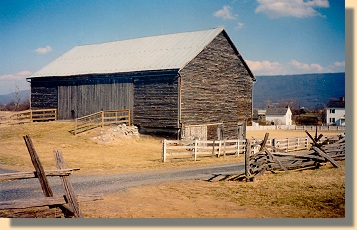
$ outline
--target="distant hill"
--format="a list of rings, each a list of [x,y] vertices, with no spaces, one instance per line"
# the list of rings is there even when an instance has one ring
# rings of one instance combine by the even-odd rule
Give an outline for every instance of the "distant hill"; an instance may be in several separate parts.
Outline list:
[[[345,73],[327,73],[323,74],[313,74],[291,75],[267,76],[256,76],[257,80],[253,87],[253,108],[265,108],[268,100],[271,103],[276,103],[285,99],[289,99],[290,98],[300,102],[300,107],[304,107],[309,109],[320,108],[324,107],[329,102],[330,98],[336,98],[345,97]]]
[[[0,95],[0,103],[3,104],[7,104],[11,102],[16,100],[16,96],[15,93],[9,93],[11,94]],[[24,91],[19,91],[19,96],[22,102],[29,99],[30,95],[30,90],[22,90]]]
[[[282,100],[291,98],[300,102],[300,106],[310,109],[313,109],[317,107],[323,107],[329,102],[330,98],[339,98],[345,96],[345,73],[328,73],[324,74],[313,74],[291,75],[267,76],[256,76],[257,80],[253,87],[253,108],[265,108],[268,100],[272,104]],[[16,97],[14,93],[4,95],[0,95],[0,103],[6,104],[14,100]],[[29,90],[19,91],[21,100],[27,100],[30,94]]]

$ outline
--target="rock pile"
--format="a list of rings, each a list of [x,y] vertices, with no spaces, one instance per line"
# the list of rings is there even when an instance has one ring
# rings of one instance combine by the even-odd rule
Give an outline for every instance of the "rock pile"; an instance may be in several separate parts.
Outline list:
[[[108,142],[112,141],[116,139],[125,138],[138,138],[139,136],[138,128],[135,126],[128,126],[125,124],[121,124],[116,126],[107,128],[108,129],[101,129],[100,131],[100,135],[94,137],[93,139],[96,140],[104,142]]]

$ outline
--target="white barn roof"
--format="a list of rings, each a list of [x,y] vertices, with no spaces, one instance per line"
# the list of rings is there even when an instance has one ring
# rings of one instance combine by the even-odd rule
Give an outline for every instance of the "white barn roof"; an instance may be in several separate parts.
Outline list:
[[[181,69],[200,53],[210,42],[225,29],[221,27],[215,29],[155,36],[138,38],[97,44],[77,46],[29,77],[30,78],[52,76],[67,76],[91,74],[105,74],[152,70]]]

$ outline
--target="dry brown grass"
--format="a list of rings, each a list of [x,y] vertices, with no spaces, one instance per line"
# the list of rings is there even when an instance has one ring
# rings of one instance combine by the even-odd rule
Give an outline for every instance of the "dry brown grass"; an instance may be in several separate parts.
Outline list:
[[[104,200],[80,204],[86,217],[99,218],[146,218],[150,217],[159,218],[204,218],[208,217],[215,218],[343,218],[345,214],[345,170],[343,162],[339,162],[343,168],[337,169],[328,164],[320,169],[296,172],[288,174],[266,174],[253,182],[222,181],[218,182],[194,181],[185,181],[164,183],[159,185],[153,185],[130,189],[126,192],[107,195]]]
[[[22,171],[27,170],[33,170],[32,164],[23,139],[23,135],[30,135],[36,150],[45,169],[55,169],[55,163],[53,155],[53,150],[58,149],[62,151],[68,167],[78,168],[82,169],[75,173],[123,173],[136,171],[143,171],[159,169],[166,169],[174,167],[182,167],[194,165],[198,165],[217,164],[243,161],[243,157],[233,158],[220,158],[206,159],[195,162],[191,160],[182,162],[161,163],[161,157],[162,149],[161,138],[156,138],[149,136],[143,136],[138,139],[132,138],[120,138],[109,143],[95,141],[93,137],[100,135],[100,128],[74,136],[69,132],[73,127],[73,122],[48,122],[44,123],[28,123],[30,124],[0,126],[0,140],[2,147],[0,150],[0,167]]]

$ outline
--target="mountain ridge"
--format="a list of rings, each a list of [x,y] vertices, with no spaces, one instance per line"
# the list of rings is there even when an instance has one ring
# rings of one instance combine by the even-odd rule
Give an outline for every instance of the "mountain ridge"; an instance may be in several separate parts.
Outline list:
[[[322,108],[328,103],[331,98],[336,98],[345,97],[345,73],[330,73],[308,74],[283,75],[265,76],[256,76],[257,80],[253,87],[253,108],[266,108],[267,104],[271,104],[278,103],[283,100],[292,99],[299,103],[299,107],[304,107],[309,109]]]
[[[345,73],[322,73],[318,74],[298,74],[290,75],[256,76],[257,81],[253,84],[253,108],[266,108],[268,103],[273,104],[288,99],[292,99],[298,102],[300,107],[305,107],[309,109],[322,108],[328,103],[331,98],[336,98],[345,97]],[[15,93],[9,93],[11,94],[0,95],[0,103],[7,104],[16,99]],[[30,90],[19,91],[19,96],[22,101],[27,100],[30,94]]]

